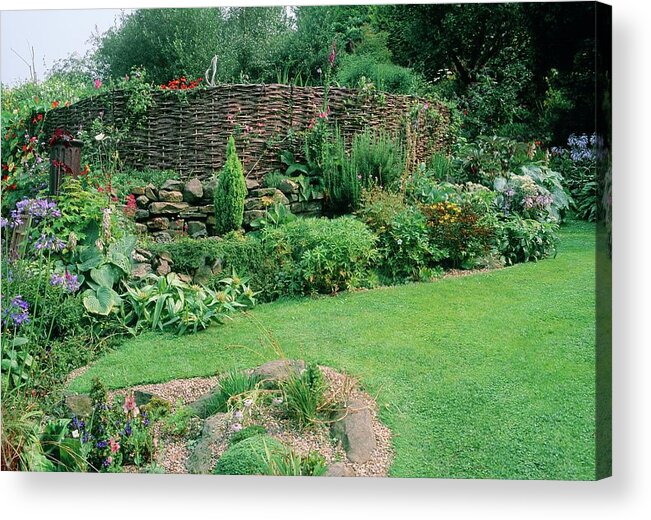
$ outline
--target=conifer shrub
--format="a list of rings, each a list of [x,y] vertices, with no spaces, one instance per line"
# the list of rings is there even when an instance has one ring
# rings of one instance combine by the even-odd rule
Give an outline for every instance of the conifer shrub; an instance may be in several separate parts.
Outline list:
[[[230,136],[227,147],[226,161],[217,181],[214,202],[216,222],[215,226],[216,232],[220,235],[239,229],[242,225],[244,209],[244,203],[247,193],[247,189],[242,165],[237,155],[234,139]]]

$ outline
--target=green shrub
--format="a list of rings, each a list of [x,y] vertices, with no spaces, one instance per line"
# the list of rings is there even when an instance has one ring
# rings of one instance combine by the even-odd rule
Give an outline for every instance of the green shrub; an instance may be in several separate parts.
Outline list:
[[[402,175],[405,165],[403,151],[399,144],[387,134],[383,132],[374,133],[367,130],[365,132],[357,134],[353,138],[350,156],[350,161],[352,165],[352,169],[360,179],[361,184],[366,188],[375,185],[389,188],[395,186]]]
[[[287,175],[283,174],[278,171],[274,171],[265,175],[263,179],[263,186],[269,188],[278,188],[282,182],[288,178]]]
[[[251,437],[265,434],[266,432],[265,428],[259,425],[251,425],[237,432],[233,433],[229,440],[231,446]]]
[[[264,455],[264,473],[268,475],[279,476],[323,476],[327,470],[326,459],[316,451],[310,451],[306,457],[289,450],[281,451],[266,448]]]
[[[116,190],[118,198],[121,200],[128,195],[132,193],[134,188],[139,187],[143,187],[149,184],[159,187],[166,181],[172,179],[180,179],[179,173],[174,170],[164,170],[146,169],[142,170],[130,169],[126,169],[121,171],[117,172],[112,175],[111,182],[112,187]]]
[[[260,378],[242,371],[233,370],[220,378],[218,389],[201,405],[200,416],[207,417],[216,413],[223,412],[239,403],[247,395],[256,388],[260,381]]]
[[[291,418],[297,421],[298,425],[302,427],[314,425],[318,422],[323,414],[326,403],[325,393],[326,385],[322,373],[316,364],[309,364],[307,368],[300,374],[292,373],[281,386],[288,412]]]
[[[342,214],[350,212],[357,206],[360,190],[360,182],[357,176],[357,171],[352,161],[347,159],[344,140],[338,128],[327,145],[327,151],[324,155],[323,166],[323,179],[325,188],[327,208],[331,213]]]
[[[267,474],[267,466],[265,463],[265,457],[268,452],[275,453],[283,453],[287,451],[286,447],[278,441],[272,437],[267,435],[255,435],[233,445],[226,450],[216,463],[213,474],[222,475],[262,475]]]
[[[420,86],[420,78],[411,69],[388,63],[378,62],[374,57],[366,55],[348,55],[342,60],[337,73],[337,79],[340,84],[353,88],[359,87],[360,83],[371,81],[378,90],[398,94],[415,94]]]
[[[514,264],[520,262],[535,261],[556,254],[556,247],[559,239],[557,234],[559,227],[555,222],[539,222],[535,220],[523,218],[517,215],[512,215],[504,221],[500,223],[497,229],[497,248],[504,262],[508,264]]]
[[[125,302],[126,310],[123,322],[130,332],[134,335],[145,329],[156,330],[162,332],[173,332],[179,335],[205,329],[213,323],[221,323],[237,310],[247,309],[255,304],[254,294],[244,280],[234,275],[221,280],[219,291],[200,286],[187,284],[181,281],[173,271],[166,276],[148,275],[139,287],[126,286]]]
[[[216,222],[215,227],[217,234],[222,234],[239,229],[242,225],[244,209],[244,203],[247,193],[247,189],[242,165],[236,153],[234,138],[230,136],[227,148],[225,164],[218,178],[215,193],[214,201]]]
[[[168,414],[163,420],[163,430],[166,434],[177,437],[191,438],[195,438],[200,435],[202,427],[202,422],[191,407],[180,405],[180,401],[177,408],[172,414]]]
[[[342,290],[360,287],[368,282],[371,267],[377,253],[375,247],[376,238],[370,230],[361,222],[350,217],[342,217],[337,219],[313,218],[300,219],[274,229],[264,229],[263,240],[269,255],[277,259],[278,271],[274,290],[277,295],[289,294],[332,293]]]

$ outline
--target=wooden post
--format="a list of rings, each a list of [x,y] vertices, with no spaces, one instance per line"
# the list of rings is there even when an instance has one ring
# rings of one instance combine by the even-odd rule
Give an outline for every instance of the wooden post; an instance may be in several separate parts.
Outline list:
[[[70,175],[74,178],[77,178],[81,170],[81,150],[83,146],[83,142],[75,139],[64,141],[59,140],[51,146],[50,153],[50,176],[49,189],[50,195],[58,195],[60,187],[66,174]]]

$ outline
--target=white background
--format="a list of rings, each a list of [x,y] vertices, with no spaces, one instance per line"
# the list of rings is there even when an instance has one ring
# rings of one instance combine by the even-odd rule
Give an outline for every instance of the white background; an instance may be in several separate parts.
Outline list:
[[[651,490],[649,474],[649,373],[651,369],[649,333],[649,228],[651,161],[649,84],[650,19],[646,1],[613,0],[614,72],[614,283],[614,477],[598,482],[540,482],[403,479],[314,479],[149,475],[26,474],[0,474],[0,506],[4,518],[197,518],[298,518],[427,518],[572,519],[651,518]],[[119,2],[94,2],[96,7],[188,6],[178,1],[132,0]],[[23,1],[19,7],[87,7],[80,2]],[[216,2],[194,0],[190,6],[212,5]]]

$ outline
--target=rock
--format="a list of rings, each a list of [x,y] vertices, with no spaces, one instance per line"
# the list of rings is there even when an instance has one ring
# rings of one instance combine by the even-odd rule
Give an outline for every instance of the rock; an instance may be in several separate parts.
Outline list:
[[[309,201],[303,203],[303,211],[306,212],[314,213],[322,211],[322,203],[319,201]]]
[[[214,199],[214,195],[216,187],[216,179],[210,179],[203,184],[203,196],[204,200],[212,201]]]
[[[206,224],[209,226],[213,226],[213,228],[216,224],[216,217],[213,215],[207,217]]]
[[[289,201],[285,194],[280,191],[281,190],[276,190],[276,191],[272,197],[273,204],[274,203],[279,203],[285,205],[289,205]]]
[[[140,223],[136,223],[135,225],[135,229],[138,234],[146,234],[147,232],[147,226],[144,224]]]
[[[184,200],[183,193],[179,191],[170,191],[161,189],[159,192],[159,200],[166,202],[180,202]]]
[[[93,404],[89,395],[85,394],[73,394],[65,397],[65,404],[68,409],[70,416],[75,416],[80,418],[92,416],[93,411]]]
[[[206,285],[213,275],[212,270],[210,266],[204,264],[195,271],[193,279],[193,283],[201,285]]]
[[[299,195],[297,194],[289,194],[288,197],[289,201],[292,202],[297,202],[299,199]]]
[[[214,465],[213,460],[212,449],[212,445],[221,443],[224,437],[227,433],[227,427],[229,423],[229,415],[225,413],[219,413],[209,417],[205,420],[200,438],[188,458],[186,465],[189,474],[207,474],[211,472]]]
[[[145,187],[141,186],[137,186],[132,188],[131,193],[137,197],[138,196],[145,195]]]
[[[166,261],[168,264],[173,265],[174,263],[170,253],[167,251],[162,251],[157,255],[160,261]]]
[[[167,261],[162,260],[156,269],[156,273],[161,276],[165,276],[171,272],[171,268]]]
[[[156,242],[161,243],[168,243],[173,241],[173,239],[170,233],[166,231],[159,231],[161,232],[152,233],[151,237],[152,236]]]
[[[132,277],[137,279],[141,279],[145,277],[152,272],[151,264],[147,263],[136,263],[132,268],[132,274],[131,272]]]
[[[299,184],[289,179],[282,180],[278,186],[278,189],[285,194],[297,194],[299,190]]]
[[[273,197],[276,192],[280,191],[275,188],[260,188],[256,189],[253,189],[249,191],[249,197],[251,198],[268,196]]]
[[[184,283],[189,284],[193,283],[192,282],[192,278],[190,275],[181,273],[177,273],[177,275],[178,279]]]
[[[143,209],[147,207],[148,206],[150,202],[149,198],[144,195],[143,195],[136,197],[136,203],[138,207]]]
[[[144,195],[148,197],[151,201],[158,201],[158,191],[156,187],[151,183],[149,183],[145,188],[145,190]]]
[[[160,188],[160,190],[173,191],[179,191],[179,192],[183,190],[184,185],[183,181],[174,179],[169,179],[164,182]]]
[[[139,208],[138,210],[137,208],[134,216],[136,220],[144,220],[150,217],[150,214],[148,210]]]
[[[334,463],[328,466],[326,473],[323,475],[326,477],[354,477],[355,475],[354,470],[342,462],[337,462],[339,463]]]
[[[302,202],[295,202],[290,204],[290,211],[295,214],[298,214],[303,212],[304,203]]]
[[[185,202],[154,202],[149,205],[149,210],[151,214],[175,214],[179,213],[188,209],[189,205]]]
[[[137,263],[144,263],[148,262],[148,259],[144,256],[140,254],[136,251],[134,250],[131,255],[132,260]]]
[[[202,222],[190,221],[187,225],[187,232],[190,237],[195,238],[201,237],[203,236],[207,236],[206,224]]]
[[[136,253],[143,256],[144,257],[148,260],[152,260],[151,259],[153,256],[152,252],[151,252],[146,249],[140,248],[136,248],[135,250],[135,254]]]
[[[183,191],[183,200],[189,203],[196,203],[203,198],[203,186],[198,178],[193,178],[188,181],[185,185]]]
[[[179,213],[179,217],[186,219],[204,219],[208,216],[206,214],[195,211],[194,212],[194,208],[190,210]]]
[[[266,208],[265,207],[261,198],[250,198],[245,200],[245,204],[244,207],[245,211],[259,210],[263,210]]]
[[[197,208],[200,213],[207,215],[211,215],[213,214],[215,210],[214,205],[204,205]]]
[[[215,408],[213,403],[215,398],[219,393],[220,387],[217,386],[202,395],[196,400],[188,404],[187,406],[194,414],[203,419],[207,418],[213,413]]]
[[[172,221],[171,220],[169,228],[175,230],[183,230],[185,225],[185,221],[182,219],[176,219]]]
[[[148,403],[152,400],[152,398],[156,397],[155,394],[139,390],[135,390],[134,393],[135,402],[138,407],[142,407]]]
[[[248,179],[245,179],[247,188],[249,190],[253,190],[259,187],[261,183],[257,180],[253,179],[246,178]]]
[[[265,382],[263,386],[270,387],[275,387],[280,382],[284,381],[293,373],[298,374],[305,369],[305,362],[301,360],[278,359],[276,360],[270,361],[254,369],[252,375],[260,378]]]
[[[164,217],[157,217],[150,220],[147,224],[148,228],[152,230],[165,230],[169,228],[170,222],[168,218]]]
[[[266,211],[262,210],[252,210],[250,211],[245,211],[243,217],[243,225],[247,226],[251,224],[255,219],[262,218],[266,215]]]
[[[376,446],[376,441],[375,434],[372,427],[372,416],[370,410],[366,407],[365,403],[358,399],[352,399],[344,410],[335,415],[331,428],[332,435],[337,439],[341,441],[346,452],[347,458],[354,463],[363,463],[369,461]]]
[[[215,261],[211,267],[211,270],[214,276],[222,272],[222,263],[220,259],[219,258],[215,260]]]

